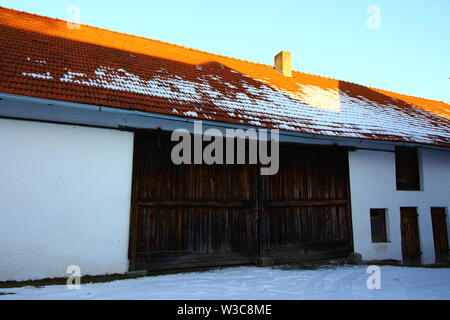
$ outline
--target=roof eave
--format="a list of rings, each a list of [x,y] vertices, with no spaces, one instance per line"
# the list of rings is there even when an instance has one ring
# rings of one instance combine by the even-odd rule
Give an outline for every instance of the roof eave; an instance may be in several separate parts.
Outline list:
[[[212,128],[225,129],[254,129],[258,127],[231,123],[205,120],[126,109],[87,104],[4,93],[0,93],[0,117],[13,119],[41,121],[65,124],[71,124],[132,131],[139,130],[153,130],[158,129],[166,131],[170,131],[180,128],[185,128],[193,132],[193,125],[195,121],[201,120],[204,129]],[[368,138],[357,138],[317,135],[296,132],[283,130],[279,130],[280,141],[285,142],[324,145],[332,145],[362,149],[376,149],[390,151],[394,145],[402,145],[415,146],[449,151],[450,146],[436,145],[414,142],[408,142],[372,139]]]

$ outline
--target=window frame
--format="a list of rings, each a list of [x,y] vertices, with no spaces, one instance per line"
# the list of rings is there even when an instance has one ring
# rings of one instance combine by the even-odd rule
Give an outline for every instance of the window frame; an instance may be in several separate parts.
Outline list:
[[[387,209],[385,208],[370,208],[370,217],[371,237],[372,243],[384,243],[389,242],[388,240],[387,215]],[[378,220],[382,222],[381,225],[381,234],[380,236],[376,235],[374,235],[374,227],[373,220]],[[379,214],[382,213],[382,215],[375,215],[375,213]]]
[[[396,190],[401,191],[421,191],[421,183],[420,160],[419,151],[416,147],[395,146],[395,163],[396,185]],[[407,170],[404,170],[406,166]]]

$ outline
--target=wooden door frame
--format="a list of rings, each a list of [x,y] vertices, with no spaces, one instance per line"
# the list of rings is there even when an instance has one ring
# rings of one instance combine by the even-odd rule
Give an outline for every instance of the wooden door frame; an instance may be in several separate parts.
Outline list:
[[[130,225],[128,259],[129,257],[129,271],[136,271],[137,253],[137,239],[138,213],[138,208],[137,204],[138,190],[140,180],[137,176],[138,164],[138,158],[136,154],[137,147],[140,142],[143,136],[136,131],[134,135],[133,152],[133,157],[132,180],[131,205],[130,210]]]

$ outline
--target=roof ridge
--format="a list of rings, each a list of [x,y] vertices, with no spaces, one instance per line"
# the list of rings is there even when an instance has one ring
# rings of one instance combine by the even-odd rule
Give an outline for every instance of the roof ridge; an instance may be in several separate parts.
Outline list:
[[[393,94],[400,95],[412,98],[419,99],[420,99],[433,102],[444,103],[450,106],[450,102],[445,101],[441,100],[426,98],[418,96],[414,96],[414,95],[397,92],[386,89],[379,88],[367,85],[361,84],[361,83],[344,80],[342,80],[335,78],[327,76],[318,75],[318,74],[309,73],[301,71],[293,70],[293,72],[307,74],[305,75],[309,75],[326,79],[331,80],[339,81],[351,84],[362,86],[371,89],[382,91]]]
[[[388,93],[405,96],[411,98],[419,99],[428,101],[433,102],[443,103],[449,105],[450,105],[450,102],[445,101],[441,100],[433,99],[407,94],[396,92],[390,90],[384,89],[369,86],[365,86],[371,89],[373,89],[387,92]]]
[[[172,43],[165,41],[160,40],[137,35],[109,29],[106,28],[80,23],[80,25],[86,27],[95,29],[103,31],[115,33],[121,35],[128,36],[148,41],[152,41],[189,50],[199,52],[204,54],[213,55],[219,57],[248,63],[270,67],[274,67],[272,65],[247,60],[219,54],[202,50],[189,47],[178,44]],[[9,8],[0,5],[0,9],[5,9],[9,11],[13,11],[21,13],[21,14],[37,16],[37,17],[55,20],[66,23],[71,21],[58,18],[51,17],[47,16]]]

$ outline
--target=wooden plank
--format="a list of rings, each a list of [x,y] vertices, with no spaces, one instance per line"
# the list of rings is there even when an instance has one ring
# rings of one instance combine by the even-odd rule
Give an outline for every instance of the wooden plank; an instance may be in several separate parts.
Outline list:
[[[136,270],[136,259],[138,227],[138,209],[136,204],[137,198],[137,191],[139,187],[139,176],[138,172],[141,161],[141,155],[139,150],[141,143],[139,136],[135,136],[134,143],[134,151],[132,181],[132,195],[130,213],[130,223],[129,244],[129,248],[128,252],[129,258],[129,267],[130,271]]]
[[[417,208],[413,207],[400,207],[401,217],[401,239],[402,247],[403,263],[409,265],[420,265],[421,261],[421,255],[419,235],[418,227],[417,214]]]
[[[155,201],[138,201],[137,204],[138,206],[149,207],[211,207],[230,208],[234,207],[239,208],[253,208],[256,202],[252,201],[236,201],[220,202],[216,201],[186,200],[159,200]]]
[[[267,184],[267,176],[258,176],[257,185],[258,194],[257,197],[257,207],[256,214],[258,215],[257,226],[257,247],[256,245],[257,256],[262,257],[266,257],[268,253],[268,241],[269,243],[268,234],[269,229],[268,224],[268,220],[266,208]]]
[[[333,250],[325,248],[324,250],[311,250],[307,251],[295,250],[285,250],[281,249],[271,254],[275,264],[290,263],[299,263],[311,261],[316,261],[320,260],[340,258],[347,257],[349,253],[350,247],[348,246],[338,250]]]
[[[137,255],[139,257],[149,257],[153,256],[178,255],[186,255],[190,254],[190,251],[186,250],[168,250],[166,251],[153,251],[137,252],[136,256]]]
[[[344,176],[340,179],[346,181],[346,186],[345,193],[348,203],[346,207],[346,211],[343,212],[343,214],[340,214],[341,218],[346,219],[346,223],[339,223],[339,227],[345,229],[340,232],[340,234],[345,234],[349,235],[350,243],[350,252],[354,252],[353,232],[352,213],[351,215],[352,210],[351,203],[351,193],[350,174],[348,169],[349,167],[349,152],[347,151],[344,156],[345,157],[344,161],[344,165],[346,169],[344,172]]]
[[[285,200],[283,201],[272,201],[265,204],[266,208],[283,207],[292,207],[313,206],[328,206],[347,205],[349,201],[347,200]]]
[[[240,265],[254,263],[254,256],[246,252],[233,252],[235,253],[223,254],[199,254],[183,255],[163,256],[156,258],[155,257],[145,258],[138,260],[138,267],[152,271],[161,270],[204,267],[213,266]]]
[[[449,258],[449,248],[447,227],[446,216],[446,208],[440,207],[442,208],[434,207],[431,210],[432,219],[433,235],[435,251],[436,262],[448,262]]]

